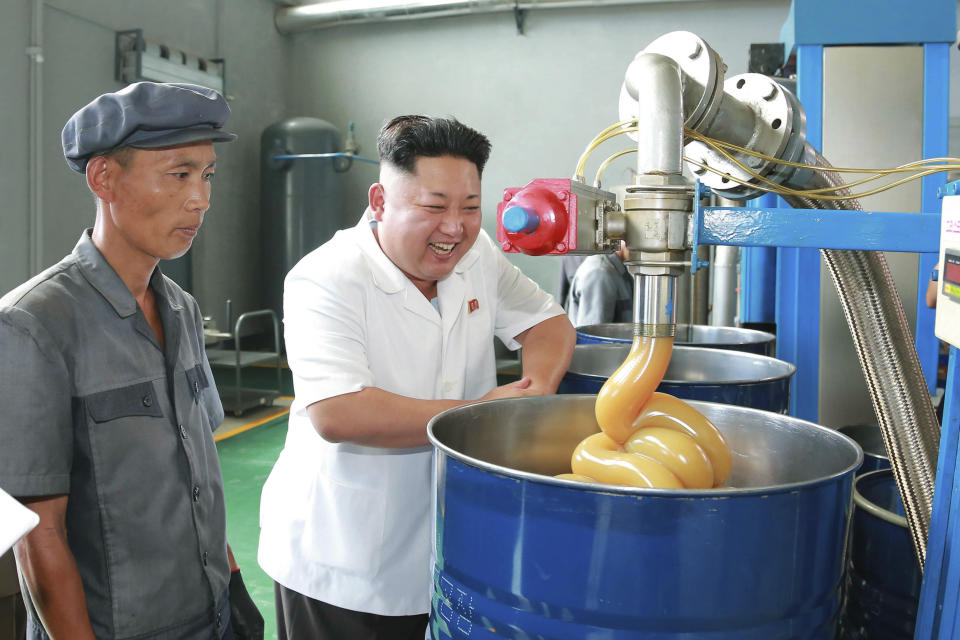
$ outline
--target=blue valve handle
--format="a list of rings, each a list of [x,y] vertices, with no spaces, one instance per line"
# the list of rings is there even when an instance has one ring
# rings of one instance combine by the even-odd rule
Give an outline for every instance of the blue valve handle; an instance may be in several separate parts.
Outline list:
[[[534,212],[519,206],[512,206],[503,212],[502,221],[503,227],[508,231],[515,233],[523,232],[530,233],[537,229],[540,222],[539,216]]]

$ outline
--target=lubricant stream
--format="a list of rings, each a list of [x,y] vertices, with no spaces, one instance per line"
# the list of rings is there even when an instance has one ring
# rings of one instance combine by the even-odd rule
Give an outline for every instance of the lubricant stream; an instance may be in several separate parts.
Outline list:
[[[731,469],[731,456],[725,439],[711,422],[685,402],[670,395],[655,392],[667,369],[673,345],[673,338],[637,336],[625,361],[609,378],[599,392],[595,408],[596,418],[602,432],[588,437],[577,446],[571,461],[573,473],[557,476],[562,478],[645,487],[668,488],[710,488],[725,483]]]

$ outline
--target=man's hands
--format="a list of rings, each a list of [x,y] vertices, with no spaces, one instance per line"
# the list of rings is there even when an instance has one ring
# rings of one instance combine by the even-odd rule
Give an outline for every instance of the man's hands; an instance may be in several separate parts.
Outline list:
[[[231,618],[231,623],[236,640],[264,640],[264,621],[261,614],[252,600],[243,582],[239,569],[231,572],[229,587],[229,594]]]
[[[533,396],[554,394],[560,381],[568,368],[573,352],[576,336],[575,330],[566,315],[559,315],[547,319],[514,337],[522,346],[522,377],[518,381],[497,387],[477,400],[483,400],[527,396]]]
[[[554,393],[554,390],[535,385],[529,377],[522,377],[520,380],[496,387],[477,400],[488,400],[514,397],[544,395]]]
[[[568,368],[573,354],[576,340],[576,332],[566,315],[558,315],[545,320],[516,336],[515,340],[522,345],[521,357],[523,378],[531,380],[530,388],[525,395],[533,395],[554,394]]]

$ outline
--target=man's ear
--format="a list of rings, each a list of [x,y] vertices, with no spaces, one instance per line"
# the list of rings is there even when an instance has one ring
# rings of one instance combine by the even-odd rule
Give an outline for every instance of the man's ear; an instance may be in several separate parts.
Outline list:
[[[384,210],[385,198],[383,185],[380,183],[374,183],[370,188],[368,194],[369,206],[374,215],[374,219],[379,222],[382,218]]]
[[[101,199],[108,202],[112,201],[113,185],[113,179],[118,168],[115,163],[103,156],[97,156],[90,159],[87,164],[85,173],[88,186],[92,193]]]

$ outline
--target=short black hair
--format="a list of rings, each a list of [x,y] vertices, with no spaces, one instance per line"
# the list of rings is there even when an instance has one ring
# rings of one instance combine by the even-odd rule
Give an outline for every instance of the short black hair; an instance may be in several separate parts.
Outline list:
[[[378,135],[377,144],[381,162],[385,162],[408,173],[414,173],[416,160],[420,157],[432,157],[451,156],[465,159],[473,163],[481,175],[492,148],[489,139],[484,135],[452,118],[433,118],[421,115],[405,115],[393,118],[382,127]]]

